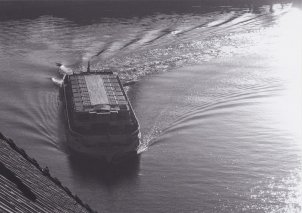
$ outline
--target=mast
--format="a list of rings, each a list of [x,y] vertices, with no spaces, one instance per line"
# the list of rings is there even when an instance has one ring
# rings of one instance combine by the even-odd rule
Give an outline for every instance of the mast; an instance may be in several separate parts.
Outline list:
[[[90,59],[88,62],[87,68],[87,72],[90,73]]]

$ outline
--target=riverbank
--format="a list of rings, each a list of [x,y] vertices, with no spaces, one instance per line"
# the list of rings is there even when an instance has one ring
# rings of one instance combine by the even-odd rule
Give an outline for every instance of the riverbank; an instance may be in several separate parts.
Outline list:
[[[45,213],[62,212],[93,213],[94,212],[88,205],[83,203],[78,196],[72,194],[68,188],[63,186],[61,182],[56,178],[51,176],[47,167],[46,168],[42,168],[35,159],[29,157],[24,150],[16,146],[12,140],[7,138],[0,133],[0,194],[0,212],[41,212]]]

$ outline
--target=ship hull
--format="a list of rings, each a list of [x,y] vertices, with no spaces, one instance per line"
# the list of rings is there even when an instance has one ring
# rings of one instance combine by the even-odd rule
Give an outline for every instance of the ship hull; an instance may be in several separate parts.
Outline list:
[[[68,146],[73,153],[79,155],[100,159],[104,159],[108,162],[124,158],[129,156],[138,155],[137,151],[139,147],[141,138],[140,127],[135,114],[130,103],[129,104],[130,110],[131,108],[132,119],[136,121],[136,127],[130,131],[122,133],[112,134],[108,132],[102,132],[102,129],[99,130],[100,134],[88,134],[81,132],[76,131],[73,127],[71,119],[71,115],[69,103],[67,97],[67,92],[64,84],[61,91],[62,102],[63,101],[65,119],[66,121],[66,141]]]
[[[66,132],[67,139],[67,143],[70,149],[77,154],[99,159],[104,159],[109,162],[127,157],[133,155],[137,155],[137,150],[139,146],[140,142],[140,136],[139,129],[132,134],[114,135],[84,135],[78,134],[69,129]]]

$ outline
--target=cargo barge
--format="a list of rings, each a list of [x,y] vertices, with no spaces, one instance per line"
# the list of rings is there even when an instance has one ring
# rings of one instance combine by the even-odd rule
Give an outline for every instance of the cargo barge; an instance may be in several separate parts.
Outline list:
[[[105,158],[108,162],[122,157],[137,154],[137,150],[140,143],[140,127],[138,121],[118,76],[111,71],[89,71],[65,76],[62,87],[64,108],[66,118],[67,134],[67,142],[72,151],[80,154],[98,158]]]

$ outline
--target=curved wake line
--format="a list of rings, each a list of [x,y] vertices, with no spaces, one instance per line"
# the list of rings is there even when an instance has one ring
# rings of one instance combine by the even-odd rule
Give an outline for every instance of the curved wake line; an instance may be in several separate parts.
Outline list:
[[[25,132],[31,133],[34,137],[44,138],[42,141],[46,141],[53,146],[57,148],[58,146],[58,134],[59,112],[58,96],[57,91],[45,94],[46,93],[42,91],[36,95],[35,93],[28,97],[26,97],[26,100],[22,103],[26,103],[26,107],[23,109],[17,108],[11,109],[13,113],[18,113],[18,123],[22,124],[20,129],[27,129]],[[26,117],[23,116],[26,115]]]
[[[229,96],[226,96],[222,98],[217,100],[213,103],[204,104],[203,106],[194,107],[189,112],[185,113],[172,123],[168,125],[168,127],[163,129],[160,133],[166,133],[174,130],[178,126],[190,120],[201,119],[209,117],[215,116],[220,113],[226,113],[222,110],[227,110],[232,108],[245,106],[255,103],[253,100],[256,100],[264,98],[273,97],[272,93],[284,90],[278,85],[274,87],[269,87],[264,90],[255,92],[255,91],[246,92]]]

